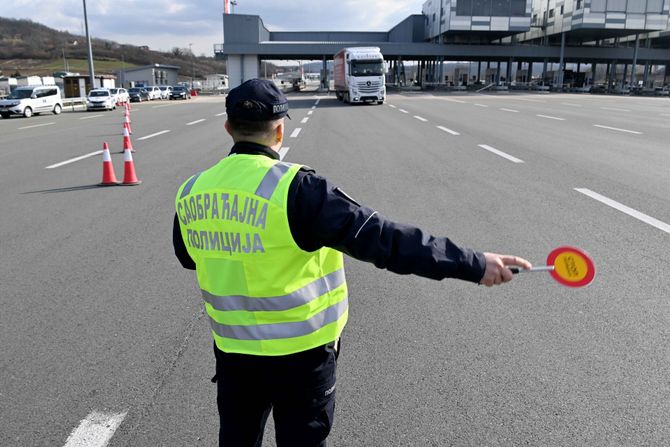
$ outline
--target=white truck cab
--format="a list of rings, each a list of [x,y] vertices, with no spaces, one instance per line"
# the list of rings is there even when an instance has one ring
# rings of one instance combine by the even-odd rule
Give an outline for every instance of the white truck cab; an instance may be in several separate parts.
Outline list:
[[[60,90],[58,86],[25,86],[14,89],[6,99],[0,101],[0,116],[6,119],[13,115],[23,116],[28,118],[35,114],[47,112],[51,112],[57,115],[62,112],[63,105]]]
[[[382,105],[386,97],[385,76],[387,69],[379,47],[351,47],[340,50],[334,57],[333,71],[334,83],[337,98],[347,103],[375,102]]]

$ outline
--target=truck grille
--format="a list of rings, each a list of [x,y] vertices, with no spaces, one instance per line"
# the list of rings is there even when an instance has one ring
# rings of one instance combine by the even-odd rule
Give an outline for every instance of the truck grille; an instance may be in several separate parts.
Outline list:
[[[359,91],[362,93],[377,93],[379,90],[381,86],[381,82],[377,81],[368,81],[364,82],[357,82],[357,86]]]

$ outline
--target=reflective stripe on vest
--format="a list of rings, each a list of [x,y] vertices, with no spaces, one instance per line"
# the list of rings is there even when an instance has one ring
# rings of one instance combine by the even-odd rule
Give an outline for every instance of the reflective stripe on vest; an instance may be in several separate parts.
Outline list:
[[[197,179],[201,174],[202,173],[198,173],[190,178],[185,185],[181,193],[180,198],[181,199],[187,196],[190,192]]]
[[[204,299],[208,303],[215,309],[221,311],[281,311],[291,309],[306,304],[335,289],[345,283],[345,275],[343,269],[339,269],[287,295],[272,297],[251,297],[238,295],[236,296],[216,296],[204,290],[202,292]]]
[[[345,297],[345,299],[329,307],[305,321],[244,326],[240,325],[222,325],[210,318],[212,330],[219,336],[239,340],[270,340],[297,337],[310,334],[325,326],[338,320],[348,310],[348,301]]]
[[[284,162],[279,162],[272,166],[265,176],[256,190],[254,194],[268,200],[271,198],[281,179],[293,164]]]

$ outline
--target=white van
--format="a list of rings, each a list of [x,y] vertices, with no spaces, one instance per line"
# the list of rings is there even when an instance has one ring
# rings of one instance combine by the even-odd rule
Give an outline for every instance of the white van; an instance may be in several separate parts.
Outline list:
[[[57,115],[62,112],[63,105],[59,87],[57,86],[25,86],[14,89],[6,99],[0,101],[0,116],[5,119],[13,115],[21,115],[25,117],[30,117],[35,114],[51,112]]]

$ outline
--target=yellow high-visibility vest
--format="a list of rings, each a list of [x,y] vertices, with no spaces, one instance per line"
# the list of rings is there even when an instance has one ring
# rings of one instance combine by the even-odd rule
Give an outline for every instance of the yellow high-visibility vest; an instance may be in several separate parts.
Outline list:
[[[340,336],[348,317],[348,298],[342,252],[326,247],[309,253],[298,247],[291,234],[287,212],[288,186],[302,166],[278,161],[262,155],[235,154],[225,158],[209,169],[190,178],[178,190],[175,205],[180,224],[181,234],[189,254],[196,264],[197,277],[211,323],[212,335],[217,347],[224,352],[266,356],[286,355],[307,350],[334,341]]]

